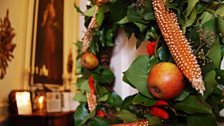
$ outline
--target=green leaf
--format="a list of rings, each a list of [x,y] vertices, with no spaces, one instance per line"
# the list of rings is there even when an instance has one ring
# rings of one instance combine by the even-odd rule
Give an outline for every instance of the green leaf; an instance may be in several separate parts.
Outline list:
[[[155,99],[150,99],[140,94],[137,94],[134,98],[132,102],[134,105],[139,105],[140,104],[146,106],[151,106],[155,104],[157,100]]]
[[[85,91],[90,92],[90,88],[88,84],[88,79],[79,79],[77,85],[77,87],[83,92],[87,92]]]
[[[137,116],[135,115],[131,112],[127,110],[122,110],[118,112],[116,116],[117,117],[124,121],[124,123],[133,122],[137,121]]]
[[[210,114],[202,114],[198,115],[192,115],[187,118],[187,126],[217,126],[216,120],[214,116]]]
[[[96,15],[96,22],[99,27],[100,27],[104,19],[104,13],[100,11],[100,13],[99,11]]]
[[[162,47],[159,48],[157,52],[158,55],[160,60],[164,62],[168,61],[170,56],[171,56],[169,51],[165,44],[163,44]]]
[[[188,91],[184,90],[183,90],[181,94],[177,97],[176,96],[175,101],[180,101],[178,102],[185,100],[190,94]]]
[[[127,17],[126,15],[125,17],[121,19],[118,23],[119,24],[124,24],[129,22],[128,18]]]
[[[218,83],[224,85],[224,70],[216,70],[216,77],[215,78]]]
[[[85,126],[80,123],[88,116],[88,113],[89,115],[87,108],[86,109],[86,104],[85,103],[81,103],[77,108],[75,114],[74,115],[75,125],[78,126]]]
[[[89,9],[86,11],[85,16],[92,17],[96,8],[96,5],[93,6]]]
[[[215,12],[216,14],[222,17],[224,17],[224,4],[219,4],[219,5],[216,11]]]
[[[114,81],[115,77],[112,71],[108,68],[103,68],[98,71],[100,72],[90,74],[94,77],[93,78],[98,82],[96,83],[110,84]]]
[[[223,20],[224,16],[223,18],[218,16],[217,18],[218,30],[223,36],[224,34],[224,18]]]
[[[193,10],[189,17],[186,17],[186,22],[185,20],[186,24],[186,27],[190,27],[195,21],[197,17],[197,13],[196,9],[193,9]]]
[[[86,96],[86,95],[80,92],[76,92],[75,97],[74,95],[74,100],[77,101],[82,102],[86,102],[87,101]]]
[[[205,12],[202,14],[206,13],[205,17],[202,19],[201,20],[201,25],[205,28],[214,33],[218,33],[217,30],[218,30],[217,25],[217,21],[214,15],[213,15],[208,12]]]
[[[173,107],[177,110],[179,110],[185,112],[189,114],[198,113],[207,113],[211,114],[212,112],[212,110],[210,106],[201,98],[197,96],[191,95],[187,97],[184,101],[180,102],[179,102]]]
[[[124,72],[124,75],[130,84],[134,87],[141,93],[146,96],[150,98],[152,98],[152,97],[147,88],[148,68],[149,70],[150,63],[150,59],[147,55],[143,55],[138,57],[132,62],[132,63],[130,67],[129,66],[128,70]]]
[[[82,120],[81,124],[85,124],[88,120],[94,117],[96,113],[96,110],[95,110],[91,112]]]
[[[154,13],[152,12],[148,13],[147,12],[144,16],[144,19],[147,20],[155,20]]]
[[[153,67],[160,62],[161,62],[158,57],[153,56],[153,57],[150,58],[150,62],[148,71],[150,72]]]
[[[214,17],[211,13],[210,13],[206,11],[197,19],[201,21],[197,21],[200,22],[201,22],[202,26],[203,25],[207,22],[215,18]]]
[[[108,126],[109,124],[104,118],[100,117],[95,117],[91,122],[91,126]]]
[[[122,103],[122,99],[119,95],[114,92],[109,95],[108,104],[109,104],[114,107],[120,107]]]
[[[136,95],[131,95],[133,96],[129,96],[124,99],[122,105],[121,104],[121,109],[129,109],[130,105],[132,105],[132,102],[135,96]]]
[[[159,117],[150,115],[147,115],[148,121],[150,125],[151,126],[162,126],[162,121]]]
[[[128,0],[117,0],[116,2],[110,5],[111,19],[113,22],[117,22],[124,18],[127,14],[127,7],[130,3],[132,1]]]
[[[101,102],[106,102],[108,100],[109,96],[110,95],[106,94],[105,95],[99,98],[98,101]]]
[[[191,14],[193,9],[194,9],[196,5],[199,1],[200,0],[187,0],[188,5],[186,10],[185,15],[186,18]]]
[[[141,32],[143,32],[147,27],[148,26],[140,23],[135,22],[134,25],[135,23],[136,27],[137,25]]]
[[[203,97],[204,99],[208,99],[206,98],[212,93],[214,89],[218,84],[215,79],[216,74],[215,70],[213,70],[211,71],[205,75],[204,80],[206,90],[205,91]]]
[[[135,8],[135,6],[131,5],[129,7],[128,5],[127,16],[128,20],[134,23],[138,23],[145,24],[149,21],[144,20],[144,10],[142,9],[137,11],[133,8]]]
[[[217,68],[221,67],[220,66],[222,56],[221,58],[221,51],[219,42],[219,38],[217,36],[215,39],[215,43],[214,43],[212,48],[211,48],[209,53],[208,56],[210,58]]]
[[[143,102],[147,101],[147,97],[144,96],[140,94],[138,94],[134,97],[133,102],[133,104],[141,104]]]

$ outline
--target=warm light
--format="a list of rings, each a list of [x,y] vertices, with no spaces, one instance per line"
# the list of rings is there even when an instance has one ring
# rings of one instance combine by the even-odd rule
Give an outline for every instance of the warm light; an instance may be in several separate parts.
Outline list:
[[[44,96],[40,96],[38,100],[39,103],[42,104],[43,104],[44,100]]]
[[[30,92],[16,92],[16,101],[18,112],[18,114],[28,114],[32,113],[31,101],[30,96]]]
[[[44,96],[40,96],[38,99],[38,104],[39,110],[43,110],[44,106],[45,97]]]

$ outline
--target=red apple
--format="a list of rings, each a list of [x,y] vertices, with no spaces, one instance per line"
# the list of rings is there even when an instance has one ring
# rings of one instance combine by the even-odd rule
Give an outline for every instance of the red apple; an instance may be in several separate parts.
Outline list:
[[[168,62],[161,62],[154,66],[149,74],[148,79],[148,88],[151,94],[155,97],[161,99],[169,99],[173,98],[177,96],[181,93],[184,88],[184,77],[182,73],[176,65],[172,63]]]
[[[81,59],[81,64],[84,68],[92,70],[91,69],[97,68],[96,67],[98,66],[99,62],[96,56],[93,54],[89,52],[86,52],[82,54]]]

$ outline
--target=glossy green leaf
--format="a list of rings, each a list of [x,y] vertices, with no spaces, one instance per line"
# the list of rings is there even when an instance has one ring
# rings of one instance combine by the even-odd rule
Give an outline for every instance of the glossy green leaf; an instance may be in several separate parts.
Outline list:
[[[214,43],[212,48],[211,48],[209,53],[208,56],[212,61],[217,68],[221,67],[220,66],[222,56],[221,58],[221,51],[219,42],[219,38],[217,36],[215,39],[215,43]]]
[[[166,48],[165,44],[163,44],[162,47],[161,47],[157,50],[157,54],[158,54],[160,60],[164,62],[168,61],[170,57],[171,56],[169,51],[167,47]]]
[[[218,15],[217,20],[218,29],[219,33],[221,33],[223,36],[224,34],[224,17],[219,17]]]
[[[141,95],[142,94],[137,94],[134,98],[132,102],[134,105],[138,105],[151,106],[155,104],[157,100],[155,99],[150,99],[145,96]]]
[[[185,15],[186,18],[191,14],[193,9],[194,9],[196,5],[199,1],[200,0],[187,0],[188,5],[186,10]]]
[[[202,114],[198,115],[192,115],[187,118],[187,126],[217,126],[216,120],[214,116],[210,114]]]
[[[122,110],[118,112],[116,116],[117,117],[121,119],[121,121],[122,119],[124,123],[133,122],[137,121],[137,116],[131,112],[127,110]]]
[[[205,91],[203,97],[204,99],[208,99],[206,98],[212,93],[214,89],[218,84],[215,79],[216,74],[215,70],[213,70],[211,71],[204,76],[204,81],[206,90]]]
[[[185,112],[189,114],[198,113],[207,113],[211,114],[212,113],[212,109],[211,108],[203,99],[198,96],[191,95],[187,97],[184,101],[180,102],[179,102],[176,104],[175,104],[174,108],[177,110]]]
[[[108,84],[112,83],[114,81],[115,77],[112,71],[108,68],[102,68],[104,69],[100,69],[100,71],[96,73],[93,73],[91,74],[96,81],[98,82],[96,83],[101,83],[106,84],[104,83]]]
[[[184,90],[183,90],[181,94],[177,97],[176,96],[175,101],[179,101],[180,102],[186,99],[190,94],[188,91]]]
[[[134,98],[132,103],[135,104],[140,104],[146,101],[147,101],[148,98],[140,94],[137,94]]]
[[[144,10],[142,9],[137,11],[135,10],[134,9],[135,6],[130,5],[128,8],[127,13],[127,17],[129,21],[136,23],[146,24],[148,21],[144,20]]]
[[[186,24],[186,27],[190,27],[193,23],[194,25],[195,20],[196,22],[197,13],[196,9],[193,9],[193,10],[189,17],[186,17],[186,22],[185,20]]]
[[[124,24],[129,22],[128,18],[127,17],[126,15],[125,17],[121,19],[118,23],[119,24]]]
[[[87,101],[86,96],[86,95],[80,92],[76,92],[75,97],[74,95],[74,100],[77,101],[82,102],[86,102]]]
[[[85,124],[88,120],[94,117],[96,113],[96,110],[95,110],[91,112],[82,120],[81,124]]]
[[[117,0],[117,1],[110,5],[109,7],[111,14],[111,19],[113,22],[117,22],[124,18],[126,15],[127,17],[127,7],[130,3],[132,1],[128,0]]]
[[[224,17],[224,4],[220,4],[215,12],[216,14],[222,17]]]
[[[75,125],[78,126],[84,126],[84,125],[80,123],[87,117],[89,113],[88,114],[88,109],[86,108],[86,104],[85,103],[81,103],[77,108],[75,114],[74,115]]]
[[[150,98],[152,98],[152,97],[147,88],[148,68],[149,70],[150,63],[150,59],[147,55],[143,55],[141,56],[140,56],[136,58],[128,69],[128,70],[124,72],[124,76],[126,76],[126,78],[130,84],[134,87],[142,94]]]
[[[122,99],[119,95],[114,92],[109,95],[108,104],[109,104],[114,107],[120,107],[122,103]]]
[[[155,18],[153,12],[149,13],[148,13],[144,15],[144,19],[147,20],[155,20]]]
[[[77,86],[81,91],[85,91],[90,92],[90,89],[88,83],[88,79],[79,79],[77,85]]]
[[[153,67],[160,62],[161,62],[158,57],[153,56],[153,57],[150,58],[150,62],[148,70],[150,72]]]
[[[205,10],[209,4],[207,3],[199,3],[201,4],[197,4],[196,9],[198,14],[200,14],[205,11]]]
[[[85,16],[89,16],[89,17],[93,16],[94,12],[96,8],[96,5],[93,6],[89,9],[86,11]]]
[[[121,109],[129,109],[130,105],[132,105],[132,102],[135,96],[136,95],[131,95],[133,96],[129,96],[124,99],[121,106]]]
[[[104,19],[104,13],[102,12],[98,12],[96,16],[96,22],[99,27],[100,27]]]
[[[198,22],[201,22],[202,25],[211,20],[214,19],[214,16],[210,13],[206,11],[200,16],[201,17],[197,19],[201,21]]]
[[[105,95],[99,98],[98,101],[101,102],[106,102],[108,100],[109,96],[110,95],[106,94]]]
[[[217,21],[214,15],[213,15],[208,12],[206,13],[206,17],[201,20],[202,27],[203,27],[210,31],[214,33],[218,33],[217,22]]]

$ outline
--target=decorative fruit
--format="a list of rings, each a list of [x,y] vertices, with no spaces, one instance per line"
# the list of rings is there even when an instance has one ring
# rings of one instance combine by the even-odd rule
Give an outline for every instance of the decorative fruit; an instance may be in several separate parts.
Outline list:
[[[89,52],[86,52],[82,54],[81,59],[81,64],[84,68],[92,70],[90,69],[93,69],[97,67],[99,62],[96,56],[93,54]]]
[[[168,62],[162,62],[154,66],[149,74],[148,79],[148,88],[151,94],[155,97],[161,99],[170,99],[175,97],[179,95],[182,91],[184,87],[184,78],[182,73],[175,64]]]

